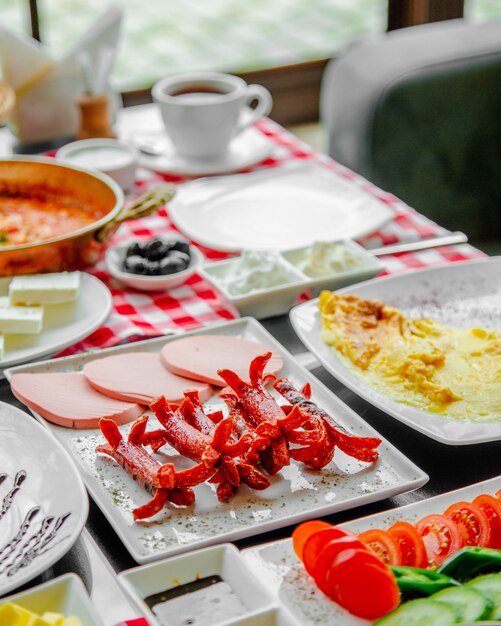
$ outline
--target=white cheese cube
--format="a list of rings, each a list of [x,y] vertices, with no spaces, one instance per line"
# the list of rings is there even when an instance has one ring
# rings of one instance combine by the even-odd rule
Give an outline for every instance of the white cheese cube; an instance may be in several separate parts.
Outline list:
[[[0,305],[0,333],[9,334],[37,334],[41,332],[42,328],[44,311],[42,307],[8,306],[4,307]]]
[[[77,299],[80,285],[80,272],[64,272],[60,273],[19,276],[13,278],[9,286],[9,293],[11,304],[20,304],[31,305],[38,304],[42,305],[47,304],[59,304],[73,301]]]

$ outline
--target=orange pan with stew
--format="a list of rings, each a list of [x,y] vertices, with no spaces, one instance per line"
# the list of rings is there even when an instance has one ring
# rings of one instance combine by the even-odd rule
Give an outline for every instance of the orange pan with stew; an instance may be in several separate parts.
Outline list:
[[[50,272],[80,269],[93,264],[97,261],[108,240],[122,221],[146,216],[156,211],[173,197],[175,190],[174,185],[163,185],[156,187],[142,196],[131,205],[125,206],[122,190],[111,178],[98,172],[60,164],[51,159],[40,158],[0,160],[0,276]]]

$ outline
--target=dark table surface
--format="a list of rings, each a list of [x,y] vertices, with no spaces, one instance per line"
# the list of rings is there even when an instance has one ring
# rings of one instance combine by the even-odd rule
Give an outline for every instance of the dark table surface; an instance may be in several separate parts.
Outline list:
[[[450,446],[439,443],[411,429],[373,406],[342,385],[322,368],[318,367],[312,373],[343,401],[429,475],[429,482],[419,490],[329,516],[328,521],[338,523],[403,505],[475,483],[501,474],[501,442],[496,442],[471,446]],[[91,499],[87,528],[115,570],[119,571],[135,566],[134,562],[101,511]],[[263,321],[263,325],[294,355],[306,350],[295,334],[287,317],[282,316]],[[236,542],[237,547],[242,548],[290,536],[293,527],[289,526],[276,531],[258,535]],[[12,394],[6,380],[0,382],[0,399],[24,410],[26,409]]]

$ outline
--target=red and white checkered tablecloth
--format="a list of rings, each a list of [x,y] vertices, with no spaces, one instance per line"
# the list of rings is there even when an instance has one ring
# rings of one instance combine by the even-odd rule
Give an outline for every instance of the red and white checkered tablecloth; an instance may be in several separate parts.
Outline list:
[[[183,285],[168,292],[146,293],[127,288],[110,277],[102,260],[89,271],[103,281],[110,289],[113,299],[113,309],[105,325],[84,340],[61,353],[66,355],[91,349],[110,347],[118,344],[161,335],[167,332],[191,329],[216,322],[232,319],[235,315],[219,298],[217,293],[199,276],[195,275]],[[381,230],[361,241],[368,248],[395,243],[414,241],[440,234],[445,234],[446,230],[418,213],[394,196],[379,189],[357,174],[319,153],[270,120],[266,119],[257,123],[257,128],[266,135],[275,146],[270,157],[245,171],[276,167],[295,160],[317,162],[335,171],[380,200],[392,209],[395,217]],[[480,258],[485,254],[466,244],[385,257],[388,272],[392,273],[411,268],[421,268],[461,260]],[[163,208],[153,216],[129,222],[121,226],[111,243],[123,242],[135,237],[146,238],[176,230],[170,220],[167,208]],[[186,181],[186,177],[156,173],[149,170],[139,169],[136,192],[141,193],[157,183],[166,181],[181,184]],[[226,254],[200,247],[207,259],[214,260],[225,258]]]

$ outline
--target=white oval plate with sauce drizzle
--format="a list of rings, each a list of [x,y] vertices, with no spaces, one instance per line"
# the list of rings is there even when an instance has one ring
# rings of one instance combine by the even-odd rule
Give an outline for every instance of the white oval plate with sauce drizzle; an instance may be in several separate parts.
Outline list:
[[[2,402],[0,406],[0,591],[3,595],[21,586],[41,573],[65,555],[76,541],[85,523],[88,512],[88,500],[83,483],[68,454],[40,423],[19,409]]]

